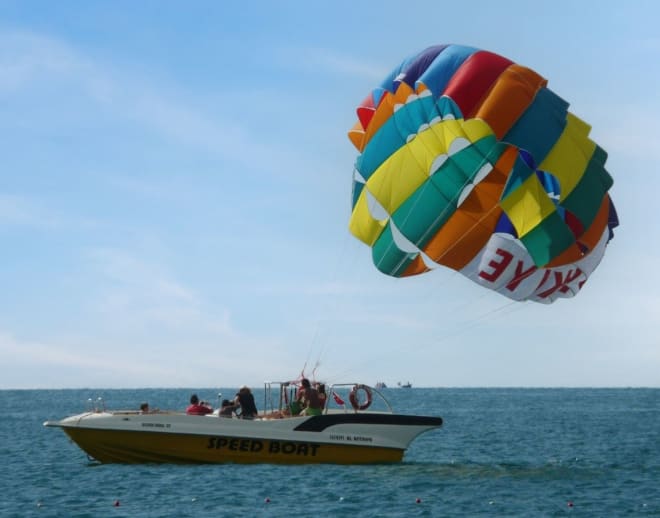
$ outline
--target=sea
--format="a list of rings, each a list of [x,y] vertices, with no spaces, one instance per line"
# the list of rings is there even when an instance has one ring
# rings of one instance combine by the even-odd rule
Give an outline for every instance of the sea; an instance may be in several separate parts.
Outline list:
[[[89,459],[60,429],[44,427],[42,422],[81,412],[93,405],[105,405],[109,408],[137,409],[142,401],[161,409],[184,409],[193,389],[93,390],[0,390],[0,516],[5,517],[291,517],[446,517],[505,516],[509,517],[582,516],[596,517],[639,516],[660,516],[660,389],[628,388],[533,388],[413,388],[389,388],[382,391],[398,413],[442,416],[444,427],[417,437],[399,464],[359,466],[331,465],[122,465],[100,464]],[[219,393],[234,394],[235,389],[194,389],[204,399],[215,401]],[[258,404],[264,390],[254,390]]]

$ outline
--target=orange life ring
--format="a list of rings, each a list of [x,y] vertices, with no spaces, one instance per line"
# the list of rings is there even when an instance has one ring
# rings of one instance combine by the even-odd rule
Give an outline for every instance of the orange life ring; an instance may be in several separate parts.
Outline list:
[[[351,390],[349,394],[349,399],[352,406],[355,410],[365,410],[371,405],[372,401],[372,393],[369,387],[364,385],[355,385]],[[358,391],[364,391],[366,396],[365,400],[361,402],[358,396]]]

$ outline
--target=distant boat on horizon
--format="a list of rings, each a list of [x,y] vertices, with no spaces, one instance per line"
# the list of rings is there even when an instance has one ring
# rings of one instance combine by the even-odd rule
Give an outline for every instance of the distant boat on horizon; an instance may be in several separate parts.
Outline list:
[[[409,381],[404,384],[403,384],[400,382],[398,382],[398,386],[401,388],[412,388],[412,385]]]

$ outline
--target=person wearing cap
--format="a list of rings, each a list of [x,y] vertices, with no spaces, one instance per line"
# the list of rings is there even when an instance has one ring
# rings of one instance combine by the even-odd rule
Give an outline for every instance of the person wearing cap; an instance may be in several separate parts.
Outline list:
[[[241,410],[240,417],[246,419],[252,419],[258,416],[258,412],[253,395],[250,390],[246,385],[240,387],[239,391],[236,395],[234,402],[234,405]]]

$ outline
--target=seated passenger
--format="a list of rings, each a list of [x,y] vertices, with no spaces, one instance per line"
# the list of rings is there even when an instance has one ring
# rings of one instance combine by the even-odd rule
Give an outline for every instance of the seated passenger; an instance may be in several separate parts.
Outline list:
[[[219,412],[219,416],[222,417],[232,417],[233,414],[236,409],[236,407],[230,400],[226,399],[224,399],[221,404],[221,408]]]
[[[310,381],[306,378],[303,378],[301,382],[302,386],[298,393],[297,402],[302,405],[302,410],[299,415],[321,415],[322,411],[321,404],[317,390],[311,387]]]
[[[140,405],[140,411],[141,413],[146,414],[150,412],[149,405],[147,402],[145,402]]]
[[[193,394],[190,399],[190,405],[186,408],[186,413],[190,415],[205,415],[210,413],[213,411],[212,407],[208,403],[204,401],[200,402],[197,395]]]
[[[240,417],[246,419],[252,419],[258,416],[258,412],[253,395],[248,387],[244,385],[239,390],[234,401],[234,405],[241,410]]]

